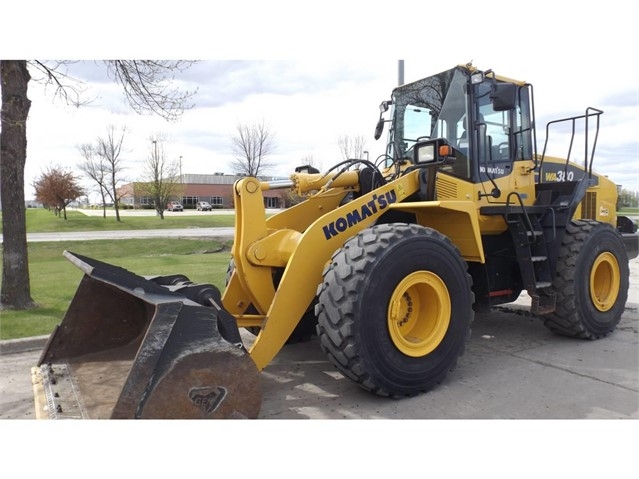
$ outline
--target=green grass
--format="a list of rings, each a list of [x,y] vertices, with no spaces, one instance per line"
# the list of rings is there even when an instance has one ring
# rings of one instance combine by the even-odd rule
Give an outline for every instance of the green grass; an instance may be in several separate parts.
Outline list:
[[[119,223],[113,215],[105,218],[101,216],[87,216],[78,211],[67,211],[67,220],[56,216],[51,212],[42,208],[27,208],[26,213],[26,225],[28,233],[83,231],[131,230],[184,228],[195,227],[232,227],[234,223],[234,214],[216,215],[204,213],[196,215],[167,215],[163,220],[156,216],[132,216],[122,215]],[[2,232],[2,227],[0,222],[0,232]]]
[[[617,213],[620,214],[631,215],[635,215],[639,214],[639,207],[623,207],[625,208],[620,208]]]
[[[209,239],[182,239],[160,238],[154,239],[108,240],[28,243],[31,297],[38,304],[37,308],[24,311],[5,310],[0,313],[0,339],[10,339],[48,334],[62,320],[82,277],[82,272],[63,257],[62,252],[66,250],[119,266],[140,275],[164,275],[178,273],[185,274],[192,281],[199,283],[211,283],[220,288],[224,286],[227,265],[230,259],[230,242],[213,241]]]

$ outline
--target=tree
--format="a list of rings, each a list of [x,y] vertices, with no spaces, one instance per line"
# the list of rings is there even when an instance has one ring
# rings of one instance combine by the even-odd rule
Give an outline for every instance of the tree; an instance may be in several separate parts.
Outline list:
[[[366,146],[366,139],[361,135],[350,136],[346,135],[338,137],[338,146],[344,160],[355,159],[363,159]]]
[[[57,216],[61,212],[65,220],[67,219],[66,208],[69,204],[81,196],[85,194],[84,189],[78,184],[78,180],[70,171],[63,169],[60,165],[47,168],[40,178],[36,179],[33,184],[36,195],[36,199],[44,205],[53,208]]]
[[[234,173],[243,176],[248,176],[257,177],[259,173],[267,172],[274,165],[268,160],[268,156],[274,152],[275,146],[275,137],[269,126],[263,120],[259,123],[255,123],[251,125],[242,124],[238,124],[236,128],[236,133],[231,137],[233,154],[235,155],[235,159],[231,163],[231,167]]]
[[[0,292],[0,309],[25,309],[36,305],[31,297],[29,278],[24,191],[24,169],[26,161],[26,148],[27,136],[26,123],[31,103],[27,96],[27,89],[31,78],[28,65],[44,74],[41,82],[56,85],[55,94],[67,102],[78,106],[83,103],[77,89],[64,83],[67,76],[56,71],[63,63],[47,64],[39,61],[13,60],[0,60],[1,116],[0,143],[0,202],[5,205],[11,204],[13,208],[5,209],[2,216],[3,230],[3,255],[2,284]],[[171,87],[174,72],[186,70],[194,61],[113,60],[104,62],[112,79],[123,87],[127,101],[138,114],[148,112],[160,115],[167,120],[177,120],[185,109],[192,107],[186,103],[196,91],[183,91],[176,87]]]
[[[618,187],[618,196],[616,208],[618,212],[618,210],[625,207],[635,207],[639,206],[639,192],[633,191]]]
[[[124,168],[121,155],[124,137],[126,132],[126,127],[122,127],[118,133],[114,125],[107,126],[107,133],[105,137],[98,137],[95,150],[102,163],[105,165],[105,170],[104,191],[114,205],[116,221],[120,222],[119,205],[120,198],[117,193],[118,184],[121,180],[121,174]]]
[[[301,165],[304,166],[309,166],[316,169],[320,171],[322,171],[322,162],[316,160],[312,154],[308,154],[301,158]]]
[[[160,139],[152,140],[153,146],[148,157],[143,166],[143,182],[138,185],[141,192],[152,199],[156,212],[161,219],[164,219],[164,209],[169,200],[181,192],[182,184],[175,181],[179,174],[179,161],[169,161],[164,151],[164,142]]]
[[[95,148],[90,144],[82,144],[76,147],[83,159],[78,166],[81,171],[98,186],[98,191],[100,195],[103,212],[103,218],[106,218],[106,211],[108,166],[104,158],[96,153]]]
[[[116,61],[105,61],[109,74],[116,82],[122,86],[127,102],[138,114],[149,113],[158,115],[169,121],[174,121],[180,118],[184,110],[194,106],[186,103],[197,91],[183,91],[178,88],[171,88],[167,85],[175,84],[175,77],[174,72],[183,72],[196,62],[180,60],[176,61],[160,60],[118,60]]]
[[[31,77],[28,71],[26,61],[2,61],[0,63],[0,83],[2,104],[1,108],[0,151],[0,201],[3,206],[2,216],[3,230],[3,256],[2,285],[0,293],[0,309],[8,307],[19,309],[26,309],[36,306],[30,295],[26,233],[26,221],[24,187],[24,169],[26,161],[26,133],[27,119],[31,103],[27,96],[27,87]],[[5,205],[13,205],[7,209]]]

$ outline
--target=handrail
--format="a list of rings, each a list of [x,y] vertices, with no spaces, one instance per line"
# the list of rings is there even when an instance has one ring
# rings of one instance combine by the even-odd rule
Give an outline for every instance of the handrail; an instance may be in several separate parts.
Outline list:
[[[588,134],[589,130],[588,125],[588,120],[589,116],[596,116],[597,126],[596,124],[595,136],[592,149],[590,161],[587,170],[589,174],[589,178],[592,178],[592,166],[594,158],[594,154],[596,147],[599,132],[600,116],[604,111],[589,106],[586,110],[585,129],[586,127],[585,137],[586,135],[585,146],[585,161],[587,161],[588,155]],[[590,115],[588,114],[589,110],[593,110],[597,112]]]
[[[542,154],[538,164],[540,171],[543,166],[550,135],[550,125],[571,121],[571,135],[566,162],[564,166],[564,173],[567,173],[569,163],[576,132],[576,120],[585,119],[585,133],[584,144],[585,148],[584,159],[584,169],[590,179],[592,176],[592,166],[594,159],[594,155],[598,138],[600,122],[600,116],[604,111],[592,107],[588,107],[583,115],[573,116],[551,121],[546,124],[546,135]],[[596,121],[595,138],[592,147],[592,151],[589,152],[589,118],[596,115]],[[540,174],[538,183],[542,182],[542,177]],[[535,153],[535,161],[537,156]]]
[[[505,217],[508,218],[511,213],[508,212],[508,210],[511,206],[510,200],[511,196],[515,196],[519,202],[522,210],[522,214],[529,232],[534,233],[534,228],[525,207],[523,200],[518,192],[513,191],[508,194],[506,201],[506,210]],[[534,242],[534,235],[529,242],[530,243]]]

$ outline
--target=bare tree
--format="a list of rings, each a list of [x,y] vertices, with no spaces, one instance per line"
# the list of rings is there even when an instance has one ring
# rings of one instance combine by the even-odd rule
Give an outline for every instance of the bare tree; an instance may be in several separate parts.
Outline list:
[[[108,167],[107,163],[103,157],[97,154],[96,149],[90,144],[83,144],[76,147],[83,159],[77,167],[90,179],[96,183],[100,195],[103,212],[103,218],[106,218],[107,181],[108,175]]]
[[[120,198],[117,193],[118,183],[122,180],[121,175],[124,169],[123,160],[121,156],[126,127],[122,127],[118,132],[114,125],[107,126],[107,134],[103,137],[98,137],[95,147],[97,154],[106,166],[105,192],[110,199],[114,206],[116,221],[120,222],[119,205]]]
[[[45,170],[39,178],[35,180],[33,185],[35,190],[37,200],[47,206],[53,208],[56,215],[62,214],[66,221],[67,217],[66,207],[72,202],[85,194],[84,190],[78,183],[78,178],[74,176],[71,172],[58,165],[49,167]]]
[[[55,87],[55,95],[68,103],[78,106],[83,104],[80,89],[66,83],[67,75],[56,72],[63,63],[48,64],[40,61],[12,60],[0,60],[0,84],[2,100],[0,138],[0,202],[5,205],[11,204],[13,208],[5,209],[2,216],[3,230],[3,255],[2,284],[0,294],[0,308],[26,309],[36,305],[31,297],[29,278],[24,189],[24,169],[26,161],[27,119],[31,103],[27,96],[27,90],[31,77],[27,64],[43,74],[41,82]],[[172,75],[189,67],[193,62],[187,61],[113,60],[104,62],[113,79],[123,87],[127,101],[135,111],[156,113],[168,120],[176,120],[184,110],[191,107],[187,102],[196,92],[184,92],[176,87],[172,87]]]
[[[179,177],[179,161],[174,161],[168,160],[164,150],[164,142],[161,138],[152,140],[153,146],[143,167],[143,182],[138,185],[141,193],[151,198],[158,216],[164,220],[164,209],[169,200],[182,192],[182,184],[175,180]]]
[[[169,88],[175,81],[175,71],[179,73],[186,70],[195,62],[191,61],[143,60],[118,60],[106,62],[109,74],[115,81],[123,87],[125,96],[129,105],[138,113],[149,113],[156,114],[168,120],[174,121],[180,117],[184,109],[190,108],[194,105],[186,103],[197,91],[183,91],[176,88]]]
[[[236,133],[231,137],[232,145],[232,150],[235,158],[231,163],[231,167],[237,175],[257,177],[261,173],[267,172],[273,165],[267,157],[274,152],[275,146],[275,137],[269,126],[263,120],[259,123],[255,123],[251,125],[241,124],[237,124]]]
[[[302,165],[307,165],[320,171],[322,170],[322,164],[320,161],[316,160],[312,154],[308,154],[301,158]]]
[[[363,135],[359,135],[351,136],[346,135],[338,137],[338,146],[344,160],[355,159],[363,159],[366,146],[366,141]]]

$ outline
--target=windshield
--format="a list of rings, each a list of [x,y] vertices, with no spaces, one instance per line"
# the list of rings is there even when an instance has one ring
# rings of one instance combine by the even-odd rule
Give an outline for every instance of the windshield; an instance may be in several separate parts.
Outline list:
[[[394,129],[391,133],[390,153],[392,157],[405,157],[410,156],[410,151],[413,145],[419,140],[431,138],[446,138],[454,144],[463,135],[464,129],[463,119],[466,113],[468,101],[464,89],[466,82],[466,77],[460,70],[454,68],[439,74],[397,88],[393,93],[394,117]]]
[[[469,180],[486,181],[488,172],[494,177],[512,171],[504,166],[494,167],[488,165],[495,162],[509,162],[532,158],[532,125],[530,121],[529,93],[527,88],[521,86],[517,91],[516,102],[512,108],[494,108],[493,91],[497,83],[504,81],[487,78],[479,82],[471,83],[468,76],[470,72],[462,67],[456,67],[439,74],[396,88],[393,93],[392,103],[393,107],[391,127],[387,152],[387,165],[405,159],[412,160],[412,147],[420,140],[442,138],[454,147],[455,161],[439,169],[444,172]]]

